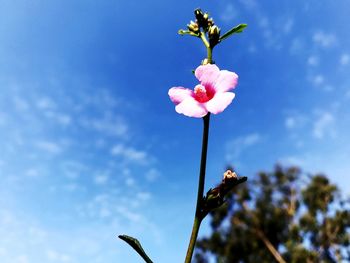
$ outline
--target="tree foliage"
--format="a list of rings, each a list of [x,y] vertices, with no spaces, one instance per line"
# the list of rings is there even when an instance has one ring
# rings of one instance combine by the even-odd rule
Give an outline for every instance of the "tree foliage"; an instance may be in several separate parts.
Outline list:
[[[325,176],[320,174],[312,175],[305,175],[297,167],[284,168],[277,166],[272,173],[260,172],[255,180],[251,180],[235,188],[228,198],[225,204],[210,213],[210,221],[212,229],[210,236],[200,239],[197,244],[195,259],[196,263],[204,263],[209,262],[209,258],[214,258],[217,263],[254,262],[296,262],[300,263],[327,262],[350,262],[350,221],[349,200],[342,200],[339,189]]]

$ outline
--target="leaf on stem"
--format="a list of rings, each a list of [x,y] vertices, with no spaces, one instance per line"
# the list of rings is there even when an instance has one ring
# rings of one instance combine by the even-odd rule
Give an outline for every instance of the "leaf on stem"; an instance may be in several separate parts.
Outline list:
[[[247,27],[247,24],[240,24],[236,26],[231,29],[221,36],[219,40],[221,41],[227,38],[236,33],[240,33],[244,31],[243,30]]]
[[[180,29],[179,31],[178,29],[178,34],[183,35],[189,35],[197,37],[200,37],[199,34],[197,34],[191,31],[187,30]]]
[[[152,261],[147,255],[143,249],[139,241],[136,239],[132,237],[125,235],[119,235],[118,237],[130,245],[145,261],[145,262],[149,263],[153,263]]]

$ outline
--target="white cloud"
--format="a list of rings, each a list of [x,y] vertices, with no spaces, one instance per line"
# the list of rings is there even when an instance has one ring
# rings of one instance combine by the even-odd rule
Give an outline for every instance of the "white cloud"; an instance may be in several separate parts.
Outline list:
[[[286,118],[285,122],[285,126],[289,129],[291,129],[295,128],[296,124],[296,119],[293,117],[290,117]]]
[[[130,221],[134,223],[137,223],[143,220],[141,219],[143,218],[141,214],[131,211],[128,207],[124,206],[118,206],[116,209],[119,214],[124,217]]]
[[[44,114],[45,116],[63,126],[66,126],[72,123],[72,119],[70,115],[63,113],[56,112],[52,111],[46,111]]]
[[[135,180],[131,177],[129,177],[125,179],[125,184],[130,187],[130,186],[134,186],[135,184]]]
[[[37,108],[41,110],[53,109],[56,108],[56,105],[53,100],[48,97],[42,97],[41,99],[40,97],[36,103]]]
[[[324,84],[324,76],[320,74],[313,76],[312,79],[313,84],[317,86]]]
[[[230,22],[236,18],[237,18],[238,14],[237,8],[231,3],[227,5],[221,13],[220,19],[224,22],[226,23]]]
[[[323,113],[319,115],[319,116],[315,121],[313,125],[313,136],[318,139],[322,139],[323,138],[327,135],[334,137],[335,133],[334,129],[335,119],[333,115],[329,112],[323,112]]]
[[[20,255],[16,257],[14,263],[29,263],[29,260],[27,255]]]
[[[310,56],[307,61],[308,65],[313,66],[318,66],[319,64],[319,57],[317,56]]]
[[[8,118],[8,117],[5,113],[1,112],[0,113],[0,126],[5,126],[6,122],[7,124]]]
[[[328,33],[328,34],[322,31],[319,31],[314,33],[312,38],[314,42],[315,43],[320,46],[326,48],[332,47],[333,46],[337,43],[337,39],[335,35],[330,33]]]
[[[25,174],[26,176],[31,177],[36,177],[40,175],[40,172],[35,168],[31,168],[29,169],[25,172]]]
[[[278,162],[279,163],[284,166],[291,166],[295,165],[296,166],[303,167],[305,164],[304,159],[298,156],[293,156],[287,156],[279,159]]]
[[[350,61],[350,55],[345,53],[341,55],[340,60],[340,64],[343,66],[348,65]]]
[[[62,253],[60,253],[52,249],[48,249],[47,251],[46,249],[46,255],[48,260],[50,261],[63,263],[67,262],[71,262],[71,257],[69,255]]]
[[[107,183],[109,179],[109,176],[104,174],[99,174],[101,175],[96,175],[94,178],[94,182],[98,185],[103,185]]]
[[[254,0],[240,0],[239,2],[245,6],[245,8],[251,11],[256,11],[260,8],[259,7],[256,1]]]
[[[141,192],[137,193],[136,197],[141,201],[143,202],[148,201],[151,197],[152,196],[151,193],[147,192]]]
[[[63,150],[61,146],[57,143],[49,141],[37,141],[36,144],[37,148],[41,149],[41,150],[45,151],[50,154],[58,154],[62,152]]]
[[[285,22],[282,27],[283,32],[287,34],[291,31],[294,24],[294,20],[292,18],[288,18]]]
[[[160,173],[157,169],[153,168],[149,170],[148,170],[145,177],[146,177],[147,181],[151,182],[155,181],[159,176],[160,178]]]
[[[147,152],[133,148],[134,147],[128,147],[122,144],[116,144],[111,150],[111,154],[115,156],[119,156],[125,159],[126,161],[133,162],[140,164],[147,164],[150,159],[152,159],[148,156]]]
[[[16,109],[16,110],[21,111],[27,111],[29,109],[29,105],[27,101],[23,98],[16,96],[13,97],[13,102]]]
[[[292,54],[297,54],[302,50],[304,49],[305,45],[304,41],[301,38],[298,37],[294,38],[291,42],[290,49],[289,47],[289,52]]]
[[[296,112],[292,113],[289,113],[287,117],[285,118],[284,123],[285,127],[290,131],[304,128],[308,121],[308,118],[303,114]]]
[[[124,137],[128,135],[128,133],[129,129],[127,124],[120,116],[114,117],[106,116],[102,118],[84,118],[80,120],[81,123],[83,127],[95,130],[96,131],[103,133],[104,135],[120,137]]]
[[[251,147],[260,142],[261,142],[262,138],[261,134],[256,133],[252,133],[247,135],[239,137],[235,139],[228,142],[226,146],[226,159],[228,160],[237,159],[241,153],[243,151],[247,148]]]
[[[350,89],[346,91],[345,96],[347,99],[350,99]]]
[[[80,187],[78,184],[74,183],[70,183],[65,185],[64,184],[63,189],[69,192],[73,192],[77,191]]]
[[[66,161],[61,161],[61,168],[64,175],[68,178],[72,180],[73,180],[77,179],[80,175],[88,170],[88,167],[84,164],[81,163],[81,162],[73,160],[64,160]]]

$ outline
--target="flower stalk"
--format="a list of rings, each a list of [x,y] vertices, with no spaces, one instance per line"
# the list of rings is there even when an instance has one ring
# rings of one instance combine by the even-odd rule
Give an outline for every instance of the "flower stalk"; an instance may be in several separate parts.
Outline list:
[[[209,133],[210,113],[203,117],[203,130],[202,147],[200,167],[199,180],[198,186],[197,201],[194,221],[191,235],[190,240],[185,259],[185,263],[190,263],[192,258],[193,253],[199,230],[201,223],[205,216],[203,213],[203,209],[204,189],[205,181],[206,165],[207,157],[208,141]]]

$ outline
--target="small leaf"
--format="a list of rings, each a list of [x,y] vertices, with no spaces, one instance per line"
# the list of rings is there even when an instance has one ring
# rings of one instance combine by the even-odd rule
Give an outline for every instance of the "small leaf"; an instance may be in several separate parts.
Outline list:
[[[240,24],[236,26],[231,29],[220,37],[220,41],[221,41],[227,38],[233,34],[238,33],[244,32],[243,31],[247,26],[247,24]]]
[[[199,34],[197,34],[191,31],[187,30],[180,29],[179,31],[178,29],[178,34],[183,35],[189,35],[197,37],[199,37]]]
[[[145,262],[149,263],[153,263],[152,261],[147,255],[143,249],[139,241],[136,239],[132,237],[125,235],[119,235],[118,237],[130,245],[145,261]]]

